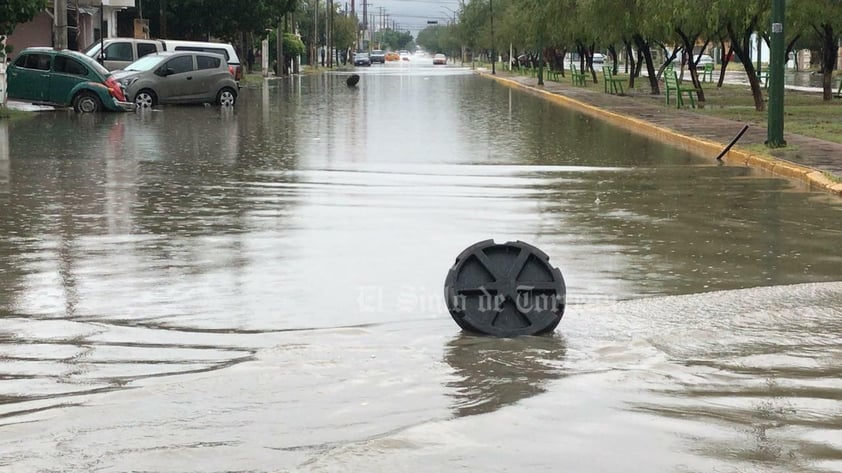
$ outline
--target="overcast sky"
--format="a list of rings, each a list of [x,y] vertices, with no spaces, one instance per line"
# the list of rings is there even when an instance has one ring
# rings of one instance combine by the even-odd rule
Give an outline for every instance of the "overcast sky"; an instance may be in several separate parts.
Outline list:
[[[372,14],[379,15],[381,6],[388,16],[390,24],[392,20],[396,21],[400,30],[410,30],[415,37],[421,29],[427,26],[427,21],[438,21],[441,25],[453,19],[454,12],[458,12],[460,0],[368,0],[368,10],[369,18]],[[358,16],[362,19],[363,0],[355,0],[355,6]],[[350,9],[350,0],[341,0],[347,2]],[[377,20],[379,25],[379,16]]]

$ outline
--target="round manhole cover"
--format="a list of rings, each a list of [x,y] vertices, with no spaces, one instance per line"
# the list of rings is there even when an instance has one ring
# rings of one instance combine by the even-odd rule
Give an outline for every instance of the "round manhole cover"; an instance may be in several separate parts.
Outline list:
[[[472,332],[500,337],[543,334],[552,331],[561,320],[565,306],[566,287],[560,270],[550,265],[548,256],[536,247],[520,241],[497,244],[492,239],[474,244],[466,249],[458,256],[445,281],[445,299],[451,316],[462,329]]]

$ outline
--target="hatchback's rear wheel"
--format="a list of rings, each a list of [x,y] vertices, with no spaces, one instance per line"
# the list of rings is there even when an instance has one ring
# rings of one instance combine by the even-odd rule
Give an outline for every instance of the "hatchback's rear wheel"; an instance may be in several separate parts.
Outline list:
[[[89,91],[81,91],[74,97],[73,106],[75,111],[81,113],[94,113],[98,111],[102,108],[102,104],[97,95]]]
[[[149,108],[153,107],[157,102],[157,98],[154,92],[148,89],[143,89],[136,94],[134,101],[137,107],[142,109]]]
[[[233,106],[236,101],[236,93],[232,88],[226,87],[219,91],[217,98],[217,104],[223,106]]]

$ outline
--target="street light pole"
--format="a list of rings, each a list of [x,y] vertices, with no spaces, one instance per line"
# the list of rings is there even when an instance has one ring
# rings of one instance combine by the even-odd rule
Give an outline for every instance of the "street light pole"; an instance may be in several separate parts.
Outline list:
[[[494,27],[493,4],[493,0],[489,0],[490,11],[491,33],[491,38],[492,72],[493,75],[496,74],[496,51],[494,37]]]
[[[785,0],[772,0],[771,25],[770,63],[769,72],[770,88],[769,93],[768,124],[766,145],[771,148],[777,148],[787,146],[783,136],[784,126],[784,72],[785,60],[784,32],[785,10]]]

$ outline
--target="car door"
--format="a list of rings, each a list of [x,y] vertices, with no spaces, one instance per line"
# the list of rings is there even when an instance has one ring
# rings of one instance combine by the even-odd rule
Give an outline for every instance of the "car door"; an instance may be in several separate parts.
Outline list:
[[[183,101],[193,89],[194,85],[194,58],[192,54],[186,54],[177,56],[167,61],[155,72],[160,77],[158,90],[156,91],[160,102],[174,102]]]
[[[90,72],[87,67],[77,60],[73,58],[58,54],[54,57],[50,79],[49,96],[49,101],[55,103],[60,104],[69,105],[72,99],[70,95],[73,88],[78,84],[89,80]]]
[[[128,41],[114,41],[107,45],[104,50],[104,54],[102,64],[109,70],[121,69],[135,61],[134,52],[134,46],[132,42]]]
[[[195,79],[195,93],[193,97],[196,101],[215,100],[217,91],[216,86],[220,72],[228,72],[222,68],[223,61],[223,57],[218,55],[204,54],[196,54],[196,60],[197,70]]]
[[[47,101],[49,95],[48,91],[50,83],[50,69],[52,61],[52,54],[45,52],[30,52],[21,54],[7,70],[8,80],[8,98],[39,102]]]

